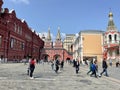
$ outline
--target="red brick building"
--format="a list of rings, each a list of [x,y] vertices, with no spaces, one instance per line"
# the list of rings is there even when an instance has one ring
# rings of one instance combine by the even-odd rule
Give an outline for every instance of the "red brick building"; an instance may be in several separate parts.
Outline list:
[[[40,59],[41,53],[42,52],[40,52],[44,45],[44,42],[41,38],[40,40],[39,34],[38,36],[34,30],[33,32],[31,28],[29,28],[29,27],[25,21],[25,20],[18,19],[16,16],[16,14],[14,10],[9,11],[9,9],[7,8],[2,8],[3,1],[1,0],[0,1],[0,59],[9,60],[20,60],[24,58],[26,56],[31,56],[37,58],[35,59]]]
[[[47,38],[45,38],[44,34],[42,38],[45,42],[44,47],[42,50],[41,59],[45,60],[46,61],[52,60],[58,58],[60,59],[58,60],[72,60],[72,55],[67,52],[63,47],[63,42],[61,41],[60,28],[58,28],[58,31],[57,36],[55,41],[54,43],[51,39],[50,29],[49,27],[48,32]]]

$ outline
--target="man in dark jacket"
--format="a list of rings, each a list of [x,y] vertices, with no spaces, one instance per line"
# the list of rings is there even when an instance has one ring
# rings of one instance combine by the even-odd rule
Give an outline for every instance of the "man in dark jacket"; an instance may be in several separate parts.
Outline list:
[[[76,69],[76,74],[78,74],[79,68],[80,65],[78,59],[76,62],[76,67],[75,65]]]
[[[105,72],[105,76],[108,76],[107,69],[108,66],[105,58],[104,57],[102,64],[103,71],[99,74],[101,74],[101,77],[104,72]]]
[[[55,72],[58,73],[59,67],[59,61],[60,60],[56,59],[55,64],[56,69]]]

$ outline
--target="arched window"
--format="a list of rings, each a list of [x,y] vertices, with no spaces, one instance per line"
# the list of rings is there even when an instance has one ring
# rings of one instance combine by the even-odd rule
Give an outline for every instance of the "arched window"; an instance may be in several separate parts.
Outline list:
[[[113,41],[112,40],[112,36],[110,34],[109,36],[109,42]]]
[[[115,33],[114,38],[114,40],[117,41],[117,35]]]

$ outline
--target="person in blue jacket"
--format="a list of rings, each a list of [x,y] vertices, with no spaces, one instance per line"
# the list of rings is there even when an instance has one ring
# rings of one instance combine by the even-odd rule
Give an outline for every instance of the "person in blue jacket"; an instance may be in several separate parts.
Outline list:
[[[95,75],[96,79],[97,77],[96,73],[97,69],[96,62],[97,64],[96,59],[93,64],[91,66],[92,74],[91,72],[90,76]]]

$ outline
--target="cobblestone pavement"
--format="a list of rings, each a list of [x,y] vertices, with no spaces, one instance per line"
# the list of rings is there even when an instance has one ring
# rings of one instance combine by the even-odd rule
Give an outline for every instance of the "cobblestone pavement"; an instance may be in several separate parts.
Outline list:
[[[120,73],[120,68],[117,68],[119,71],[118,73],[116,73],[117,70],[115,69],[111,74],[110,72],[110,77],[106,77],[104,76],[100,78],[97,78],[91,77],[88,75],[86,73],[88,69],[89,68],[85,66],[81,66],[80,68],[80,72],[76,75],[75,70],[72,66],[73,65],[65,64],[64,70],[59,71],[59,73],[57,74],[51,69],[51,65],[46,63],[47,64],[40,64],[36,65],[35,72],[34,70],[34,75],[35,79],[31,80],[27,74],[27,67],[29,66],[22,64],[24,63],[16,63],[12,64],[0,64],[0,90],[103,90],[120,90],[120,79],[113,77],[114,75],[118,74],[117,75],[119,78]],[[115,74],[113,75],[114,72],[115,72]]]

